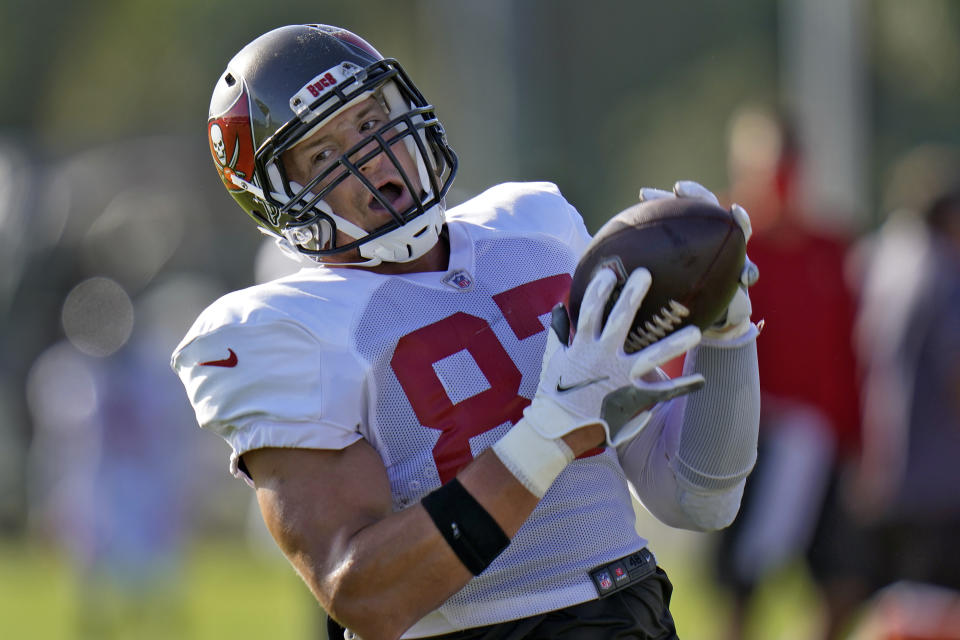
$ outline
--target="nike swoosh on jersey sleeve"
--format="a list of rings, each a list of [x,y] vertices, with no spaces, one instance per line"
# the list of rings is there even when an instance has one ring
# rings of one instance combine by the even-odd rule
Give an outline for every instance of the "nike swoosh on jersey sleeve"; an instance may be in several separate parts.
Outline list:
[[[275,320],[267,322],[230,324],[193,338],[174,353],[173,365],[185,388],[200,426],[223,437],[233,449],[231,468],[235,467],[237,457],[252,449],[266,447],[341,449],[362,437],[358,430],[363,415],[361,369],[343,349],[323,344],[303,327],[292,322]],[[240,366],[215,363],[229,352],[228,361],[238,359]]]

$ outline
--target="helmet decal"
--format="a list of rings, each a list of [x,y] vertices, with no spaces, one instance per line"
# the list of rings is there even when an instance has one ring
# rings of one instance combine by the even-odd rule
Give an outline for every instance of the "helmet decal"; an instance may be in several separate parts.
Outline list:
[[[223,182],[229,191],[240,191],[243,189],[230,179],[234,175],[246,182],[252,181],[255,167],[255,159],[247,93],[244,89],[230,108],[222,116],[211,118],[208,122],[208,138],[213,159]]]
[[[310,112],[310,106],[348,79],[362,72],[362,68],[358,65],[345,61],[319,74],[302,87],[290,100],[290,108],[305,121],[311,121],[316,114]]]

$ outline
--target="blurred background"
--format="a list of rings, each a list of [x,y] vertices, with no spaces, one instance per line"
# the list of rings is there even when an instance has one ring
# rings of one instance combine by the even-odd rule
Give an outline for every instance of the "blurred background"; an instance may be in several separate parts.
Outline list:
[[[319,22],[348,27],[400,61],[436,108],[461,162],[451,204],[505,180],[554,180],[593,230],[635,200],[638,188],[690,178],[747,207],[757,231],[750,251],[762,274],[755,296],[755,317],[768,321],[759,345],[765,393],[760,462],[736,531],[707,535],[669,530],[641,514],[640,527],[676,584],[673,606],[682,638],[960,638],[959,569],[943,559],[957,553],[960,434],[960,200],[957,196],[960,87],[960,3],[949,0],[743,0],[734,3],[589,0],[370,0],[366,2],[210,0],[3,0],[0,8],[0,341],[0,635],[4,638],[121,638],[324,637],[313,600],[268,539],[246,486],[228,475],[226,444],[198,429],[168,357],[199,311],[221,294],[272,276],[283,268],[216,177],[204,133],[211,88],[232,54],[259,34],[283,24]]]

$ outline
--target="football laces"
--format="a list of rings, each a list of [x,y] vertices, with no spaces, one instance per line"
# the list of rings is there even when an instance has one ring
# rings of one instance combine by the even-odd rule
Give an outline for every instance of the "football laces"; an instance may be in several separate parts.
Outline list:
[[[625,349],[628,353],[637,351],[663,338],[677,328],[690,313],[689,309],[682,304],[672,299],[640,327],[636,327],[629,332],[625,344]]]

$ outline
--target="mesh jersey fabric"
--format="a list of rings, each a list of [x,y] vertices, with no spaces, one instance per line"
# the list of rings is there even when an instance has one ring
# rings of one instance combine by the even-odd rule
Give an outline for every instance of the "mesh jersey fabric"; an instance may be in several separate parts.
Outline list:
[[[384,276],[362,270],[316,268],[223,297],[204,312],[175,352],[172,361],[187,390],[201,426],[221,435],[232,446],[231,467],[236,474],[238,455],[261,446],[341,448],[363,437],[379,452],[388,473],[395,511],[411,506],[501,437],[520,416],[537,386],[550,309],[566,295],[572,271],[589,237],[579,216],[552,185],[510,183],[492,189],[448,212],[451,252],[448,272]],[[627,484],[614,451],[609,450],[570,463],[505,550],[487,569],[403,636],[426,636],[523,617],[596,598],[587,570],[635,551],[646,543],[635,531],[635,516]],[[224,357],[228,351],[237,355],[236,367],[201,365]]]

